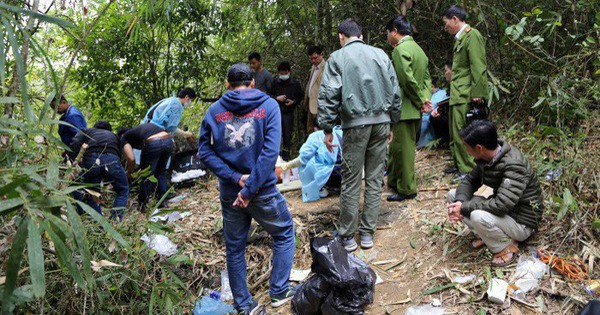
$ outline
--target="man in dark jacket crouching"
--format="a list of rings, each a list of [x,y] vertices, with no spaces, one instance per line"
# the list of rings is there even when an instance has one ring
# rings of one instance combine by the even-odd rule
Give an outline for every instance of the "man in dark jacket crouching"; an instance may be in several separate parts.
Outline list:
[[[522,153],[517,149],[505,142],[499,141],[496,128],[491,122],[484,120],[478,120],[465,127],[460,133],[461,138],[466,146],[467,152],[475,158],[477,165],[459,185],[457,190],[451,190],[448,195],[449,204],[448,208],[449,218],[452,223],[463,221],[475,235],[476,239],[470,244],[474,248],[480,248],[486,246],[495,254],[491,265],[496,267],[505,266],[511,263],[517,258],[518,250],[517,242],[523,241],[530,237],[537,229],[543,213],[542,191],[536,174]],[[488,189],[488,197],[481,197],[476,192]]]

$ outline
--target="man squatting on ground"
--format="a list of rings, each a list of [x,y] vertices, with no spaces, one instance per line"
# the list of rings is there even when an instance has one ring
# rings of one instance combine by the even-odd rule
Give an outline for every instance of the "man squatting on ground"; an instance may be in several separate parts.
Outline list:
[[[476,160],[476,166],[462,181],[456,190],[451,190],[447,197],[449,202],[448,213],[451,222],[464,222],[476,237],[471,246],[478,249],[486,245],[494,255],[492,266],[497,267],[506,266],[515,260],[519,251],[517,244],[529,238],[537,229],[543,213],[542,191],[536,174],[524,156],[522,152],[505,142],[498,139],[496,127],[488,120],[476,120],[461,131],[460,135],[468,153]],[[493,189],[493,194],[487,198],[473,195],[483,184]]]

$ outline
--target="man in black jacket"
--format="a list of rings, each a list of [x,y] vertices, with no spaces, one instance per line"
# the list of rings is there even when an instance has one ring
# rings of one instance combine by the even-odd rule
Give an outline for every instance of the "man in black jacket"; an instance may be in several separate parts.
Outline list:
[[[271,88],[268,92],[269,96],[277,100],[281,111],[282,137],[282,143],[281,156],[283,160],[288,161],[290,157],[291,141],[294,125],[294,112],[297,105],[301,103],[304,97],[304,92],[300,84],[296,79],[291,77],[291,66],[289,62],[283,61],[278,66],[278,77],[272,84]]]
[[[515,260],[519,251],[517,245],[531,236],[537,229],[543,213],[542,191],[536,173],[522,153],[518,149],[503,141],[499,141],[496,128],[489,120],[476,120],[462,130],[460,134],[468,153],[475,158],[476,166],[461,182],[456,191],[450,191],[448,197],[449,204],[448,208],[449,220],[454,223],[462,220],[477,237],[471,244],[472,249],[487,246],[494,255],[492,266],[497,267],[506,266]]]
[[[94,127],[85,129],[77,133],[72,142],[71,147],[73,154],[77,155],[84,143],[86,146],[81,163],[83,170],[78,180],[83,183],[98,184],[102,182],[110,182],[116,195],[111,212],[111,219],[117,217],[121,221],[126,206],[129,193],[129,184],[120,158],[121,154],[121,148],[119,139],[112,131],[111,125],[105,121],[99,121],[94,124]],[[83,195],[80,191],[74,193],[76,199],[83,200],[91,207],[101,214],[102,213],[101,206],[88,194]]]

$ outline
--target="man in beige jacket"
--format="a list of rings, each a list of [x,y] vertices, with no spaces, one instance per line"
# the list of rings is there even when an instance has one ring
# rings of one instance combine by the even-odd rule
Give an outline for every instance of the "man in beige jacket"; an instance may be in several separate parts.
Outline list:
[[[310,46],[307,52],[312,65],[309,78],[305,92],[305,97],[303,103],[307,108],[307,119],[306,126],[308,135],[314,131],[314,120],[317,115],[318,106],[317,101],[322,78],[326,62],[323,56],[322,48],[318,46]]]

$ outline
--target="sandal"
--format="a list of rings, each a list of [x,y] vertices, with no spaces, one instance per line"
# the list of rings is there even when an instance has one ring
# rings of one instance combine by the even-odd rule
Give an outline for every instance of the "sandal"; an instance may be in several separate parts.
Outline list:
[[[518,255],[519,251],[519,249],[516,244],[512,243],[500,252],[495,254],[494,255],[493,259],[498,258],[500,257],[503,261],[502,263],[494,263],[492,260],[491,266],[494,267],[504,267],[509,265],[515,261]],[[512,257],[508,260],[506,260],[502,257],[509,253],[512,253]]]
[[[480,249],[486,245],[481,238],[475,237],[477,238],[473,238],[469,244],[469,247],[474,250]]]

